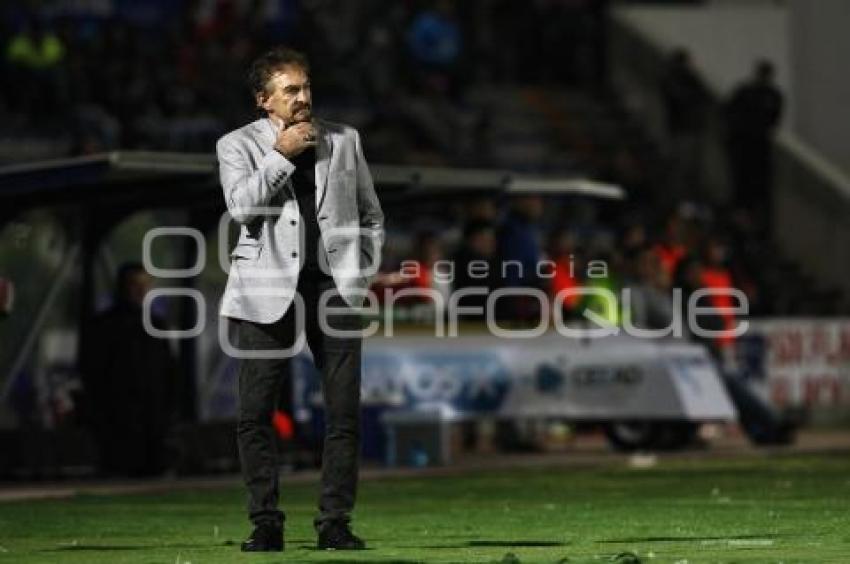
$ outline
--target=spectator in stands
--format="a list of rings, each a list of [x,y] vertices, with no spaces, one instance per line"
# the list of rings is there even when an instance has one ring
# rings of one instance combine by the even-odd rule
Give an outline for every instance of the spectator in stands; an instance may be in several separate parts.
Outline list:
[[[727,151],[736,204],[752,213],[763,228],[768,226],[772,207],[772,136],[781,119],[783,108],[783,96],[774,82],[775,68],[769,61],[763,60],[756,65],[753,77],[736,88],[726,104]]]
[[[460,248],[453,257],[455,275],[452,287],[453,293],[468,287],[485,288],[488,293],[471,295],[461,298],[458,302],[459,307],[481,307],[481,314],[465,314],[461,317],[473,319],[484,319],[486,315],[486,303],[488,294],[499,287],[500,279],[500,270],[496,254],[497,248],[496,234],[494,225],[486,221],[476,220],[468,223],[464,228],[463,238]]]
[[[727,260],[728,250],[721,240],[715,237],[710,237],[706,243],[703,252],[703,263],[700,272],[700,287],[716,290],[727,290],[735,287],[731,274],[727,266]],[[701,327],[724,331],[724,334],[714,338],[712,344],[718,352],[734,345],[735,339],[730,333],[735,325],[735,316],[728,310],[738,305],[727,293],[708,295],[705,305],[709,305],[717,310],[710,318],[708,323],[701,322]]]
[[[681,288],[685,320],[690,318],[689,306],[704,308],[729,308],[737,306],[729,295],[706,295],[692,304],[691,299],[695,291],[705,288],[718,289],[726,289],[735,287],[730,271],[727,266],[729,257],[725,244],[717,237],[709,236],[702,248],[702,252],[695,255],[689,255],[679,262],[674,280],[676,288]],[[735,318],[732,313],[720,310],[713,312],[702,309],[698,317],[698,324],[701,329],[716,331],[731,329],[735,323]],[[722,362],[731,351],[736,339],[728,334],[712,339],[695,332],[693,338],[704,343],[717,360]]]
[[[538,266],[541,260],[540,231],[540,221],[543,214],[543,198],[538,195],[523,195],[513,197],[509,205],[509,209],[498,231],[499,255],[503,276],[502,285],[506,287],[544,289],[544,284],[538,273]],[[528,296],[512,296],[500,299],[499,303],[504,303],[504,314],[514,319],[533,322],[539,318],[539,301]]]
[[[440,164],[448,155],[456,162],[470,159],[487,148],[475,145],[482,139],[480,133],[485,123],[481,112],[461,103],[469,77],[463,71],[464,33],[458,18],[456,4],[450,0],[436,0],[428,3],[426,8],[413,15],[405,36],[408,64],[400,66],[410,72],[409,90],[398,103],[399,119],[409,126],[407,135],[413,137],[422,150],[415,158],[420,163]]]
[[[51,30],[45,28],[41,21],[36,19],[11,38],[6,50],[7,60],[12,64],[32,70],[40,70],[47,69],[57,66],[63,59],[65,52],[64,46],[57,35]]]
[[[604,268],[591,267],[589,261],[584,286],[598,291],[589,294],[582,300],[582,309],[592,312],[611,325],[616,326],[621,324],[623,317],[622,304],[620,298],[623,281],[623,266],[624,258],[618,250],[601,250],[588,252],[590,257],[596,257],[591,261],[595,265],[604,265]]]
[[[63,85],[59,68],[65,56],[66,49],[59,36],[50,29],[38,18],[32,18],[19,32],[12,36],[7,45],[5,55],[8,70],[10,74],[8,78],[15,87],[6,90],[11,95],[13,107],[36,119],[46,108],[49,112],[63,100]]]
[[[380,296],[386,288],[400,289],[407,288],[415,288],[427,290],[435,290],[442,298],[442,304],[433,300],[428,293],[419,294],[411,296],[404,296],[394,301],[397,306],[410,306],[412,315],[423,320],[431,320],[436,316],[444,317],[452,286],[452,273],[444,259],[443,245],[437,235],[430,231],[421,231],[415,238],[413,246],[414,257],[402,261],[400,270],[395,272],[381,273],[375,277],[375,286]]]
[[[584,263],[578,255],[575,235],[567,229],[556,229],[550,235],[548,243],[548,257],[554,264],[554,275],[550,280],[550,294],[553,299],[561,292],[565,292],[562,311],[564,319],[571,319],[577,317],[580,313],[579,307],[583,297],[579,294],[566,295],[572,290],[578,288],[582,285],[582,273],[584,269]]]
[[[660,265],[666,272],[669,276],[673,277],[678,268],[678,263],[688,254],[688,250],[684,242],[684,220],[678,213],[674,212],[668,217],[664,234],[660,241],[653,247],[653,251],[657,254],[660,260]]]
[[[646,228],[641,222],[631,222],[624,227],[621,238],[621,247],[624,253],[631,255],[641,251],[647,244],[647,235]]]
[[[430,9],[424,10],[414,16],[407,33],[407,43],[412,58],[422,73],[422,79],[432,88],[442,92],[457,93],[460,81],[459,66],[463,45],[461,29],[456,17],[454,3],[450,0],[437,0]]]
[[[498,216],[498,208],[493,198],[487,197],[471,199],[464,207],[464,216],[468,222],[480,221],[494,223]]]
[[[178,383],[178,365],[167,340],[151,336],[144,327],[142,305],[145,296],[152,286],[152,280],[141,264],[129,263],[121,266],[117,276],[117,286],[113,305],[93,319],[83,336],[80,364],[88,405],[88,419],[98,445],[102,472],[107,475],[150,476],[163,472],[169,464],[166,446],[166,438],[175,418],[176,394]],[[166,330],[165,320],[151,311],[153,327]]]
[[[630,307],[628,313],[632,326],[643,329],[667,329],[673,321],[674,307],[672,296],[672,279],[670,275],[661,265],[659,256],[649,248],[644,248],[633,255],[631,268],[632,274],[625,286],[629,291]]]
[[[693,66],[690,54],[687,50],[680,48],[673,52],[662,80],[661,85],[673,164],[673,188],[680,197],[700,194],[701,190],[700,186],[704,133],[710,97],[707,88]]]

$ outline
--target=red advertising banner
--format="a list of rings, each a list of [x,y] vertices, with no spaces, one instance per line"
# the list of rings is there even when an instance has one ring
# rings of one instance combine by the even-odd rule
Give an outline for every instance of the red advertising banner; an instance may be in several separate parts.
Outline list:
[[[764,370],[771,398],[777,406],[835,407],[850,406],[850,319],[806,319],[800,320],[779,319],[752,322],[748,335],[762,335],[765,341]]]

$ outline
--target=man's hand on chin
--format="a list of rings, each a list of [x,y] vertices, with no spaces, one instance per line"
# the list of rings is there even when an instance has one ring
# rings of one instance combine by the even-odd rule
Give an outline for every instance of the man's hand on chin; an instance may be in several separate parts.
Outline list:
[[[316,142],[316,134],[315,127],[310,119],[306,121],[302,121],[281,129],[278,133],[274,146],[275,149],[288,159],[295,157],[309,147],[315,146]]]

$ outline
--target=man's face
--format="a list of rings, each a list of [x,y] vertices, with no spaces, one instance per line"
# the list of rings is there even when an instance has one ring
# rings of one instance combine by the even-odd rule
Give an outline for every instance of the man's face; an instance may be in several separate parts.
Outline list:
[[[486,257],[490,257],[494,256],[496,252],[497,242],[495,232],[490,229],[483,229],[473,235],[470,241],[470,247],[480,254]]]
[[[310,121],[312,117],[312,102],[309,76],[302,67],[295,65],[287,65],[275,71],[266,86],[266,92],[258,96],[258,103],[271,116],[282,120],[285,126],[288,127],[296,123]]]
[[[142,270],[131,273],[126,282],[125,296],[128,301],[141,307],[143,303],[145,295],[150,291],[153,286],[153,281],[149,274]]]
[[[529,195],[525,196],[521,196],[514,200],[514,207],[520,214],[524,218],[529,221],[536,221],[542,217],[544,211],[543,200],[539,195]]]

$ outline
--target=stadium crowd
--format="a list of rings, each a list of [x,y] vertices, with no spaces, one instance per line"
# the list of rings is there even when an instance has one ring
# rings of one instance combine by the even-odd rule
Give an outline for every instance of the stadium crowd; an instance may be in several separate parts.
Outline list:
[[[207,152],[219,135],[252,117],[244,76],[245,63],[272,44],[285,43],[303,50],[319,71],[313,78],[319,104],[325,115],[340,116],[371,133],[365,137],[383,161],[444,160],[455,163],[484,158],[475,152],[475,137],[481,127],[481,112],[464,97],[467,85],[474,80],[546,80],[563,75],[568,79],[591,74],[593,46],[599,42],[600,11],[589,1],[540,2],[516,15],[509,2],[403,1],[370,0],[356,3],[332,0],[187,0],[135,2],[131,0],[96,0],[77,2],[37,2],[5,3],[0,9],[3,84],[0,88],[0,162],[94,153],[119,148]],[[541,49],[562,54],[558,59],[537,56]]]
[[[532,296],[517,298],[506,297],[497,300],[495,313],[499,318],[535,325],[540,319],[542,306],[552,305],[557,294],[572,290],[561,310],[565,320],[579,319],[586,307],[613,325],[625,324],[644,329],[665,329],[671,326],[675,314],[688,315],[685,309],[690,295],[700,288],[739,288],[746,297],[750,314],[758,314],[769,309],[747,264],[746,226],[722,222],[708,210],[687,204],[676,208],[657,223],[636,214],[611,228],[599,221],[582,222],[571,209],[571,201],[537,195],[512,197],[499,206],[491,199],[475,199],[459,205],[443,229],[426,228],[409,235],[398,233],[390,239],[382,273],[373,288],[380,300],[386,289],[416,288],[429,290],[392,300],[395,307],[409,310],[403,315],[432,321],[435,315],[455,314],[447,309],[452,291],[473,287],[485,287],[490,292],[499,288],[530,288],[544,292],[548,302]],[[734,317],[728,312],[702,324],[705,328],[722,329],[734,326]],[[699,306],[735,307],[740,305],[727,296],[716,296],[697,302]],[[460,298],[457,306],[485,308],[488,295],[476,295]],[[580,288],[609,290],[617,299],[615,303],[591,292],[582,296]],[[717,351],[733,344],[733,339],[727,337],[707,342]],[[460,318],[483,319],[485,314],[465,313]],[[674,302],[675,288],[682,289],[682,304]],[[629,289],[631,301],[622,300],[623,289]]]

